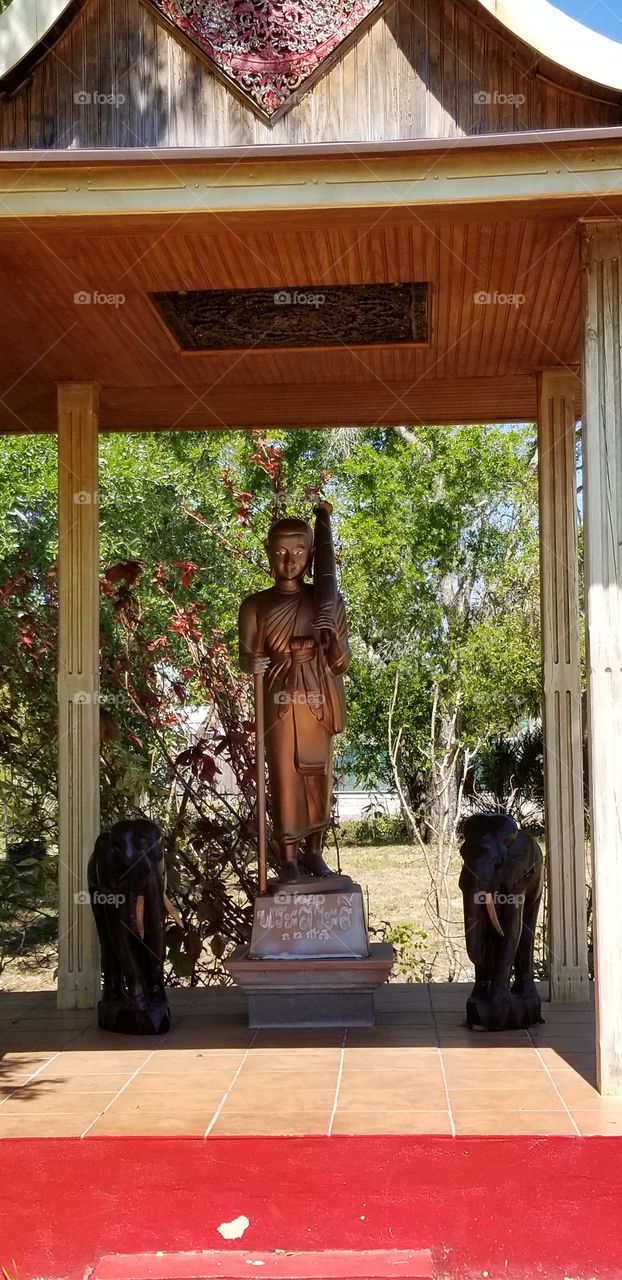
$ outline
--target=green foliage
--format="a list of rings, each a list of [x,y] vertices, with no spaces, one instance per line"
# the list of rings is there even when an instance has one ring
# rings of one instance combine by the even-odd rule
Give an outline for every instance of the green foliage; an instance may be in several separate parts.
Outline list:
[[[342,463],[343,496],[338,524],[343,553],[342,584],[348,600],[354,651],[349,693],[349,730],[347,743],[360,779],[369,783],[392,780],[386,748],[391,693],[399,672],[399,695],[394,717],[402,732],[400,766],[413,808],[420,805],[436,744],[430,742],[433,699],[437,693],[436,722],[439,727],[454,707],[458,709],[458,743],[473,747],[494,732],[511,729],[539,705],[537,481],[531,462],[533,448],[530,430],[474,426],[455,428],[420,428],[406,441],[392,432],[366,432]]]
[[[544,749],[542,727],[540,723],[524,725],[516,734],[494,736],[483,746],[475,760],[468,782],[467,791],[475,800],[478,795],[484,797],[484,807],[494,807],[511,813],[521,825],[528,826],[535,830],[541,829],[544,809],[543,753]]]
[[[171,966],[179,981],[209,979],[229,945],[245,936],[254,871],[249,686],[236,675],[237,609],[244,594],[268,584],[262,543],[274,514],[310,515],[320,486],[334,504],[341,584],[348,610],[353,660],[348,685],[349,725],[338,746],[337,764],[371,786],[394,781],[388,746],[389,709],[399,673],[394,723],[400,734],[399,769],[411,807],[424,807],[436,744],[430,718],[435,707],[438,726],[458,706],[454,727],[457,749],[481,747],[491,735],[510,734],[537,706],[539,695],[537,500],[531,434],[526,428],[419,428],[406,437],[388,429],[341,431],[163,433],[101,438],[99,494],[102,574],[102,824],[139,811],[160,820],[169,834],[170,891],[182,903],[183,929],[169,936]],[[4,438],[0,440],[0,795],[8,838],[56,840],[56,441],[51,438]],[[221,750],[238,781],[241,799],[234,814],[228,813],[208,771],[225,763],[217,753],[219,734],[228,740]],[[207,708],[209,714],[200,754],[181,764],[194,739],[190,728]],[[399,838],[392,819],[372,823],[373,841]]]
[[[33,858],[25,859],[17,865],[5,860],[0,860],[0,975],[21,954],[36,955],[39,948],[46,953],[57,932],[55,907],[56,879],[56,861],[48,856],[40,860]]]
[[[358,847],[402,844],[408,839],[403,820],[383,813],[373,813],[358,819],[352,819],[340,822],[338,828],[339,844]]]
[[[426,962],[424,948],[427,935],[411,922],[397,922],[390,924],[386,924],[383,931],[384,940],[392,945],[395,951],[395,962],[393,972],[394,976],[405,982],[422,982],[426,980]]]

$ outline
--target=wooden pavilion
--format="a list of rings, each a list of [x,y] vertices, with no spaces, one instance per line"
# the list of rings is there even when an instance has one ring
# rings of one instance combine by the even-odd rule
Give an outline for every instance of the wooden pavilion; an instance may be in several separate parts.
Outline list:
[[[574,425],[582,417],[592,853],[594,882],[598,1081],[601,1093],[622,1095],[622,47],[579,26],[542,0],[325,0],[250,6],[164,0],[14,0],[0,18],[0,245],[3,298],[0,331],[4,362],[0,431],[58,432],[60,492],[60,1007],[91,1007],[99,971],[91,918],[76,902],[98,827],[98,431],[204,430],[272,424],[285,427],[538,420],[539,431],[544,696],[552,999],[571,1003],[588,999]]]

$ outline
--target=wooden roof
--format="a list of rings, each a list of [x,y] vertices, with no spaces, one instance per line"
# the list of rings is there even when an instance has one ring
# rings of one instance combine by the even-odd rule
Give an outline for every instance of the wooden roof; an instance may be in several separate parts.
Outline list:
[[[530,419],[535,413],[535,373],[553,364],[577,367],[579,360],[579,255],[576,218],[500,216],[426,225],[413,211],[371,221],[329,211],[314,215],[246,216],[200,230],[179,225],[151,232],[136,225],[108,230],[101,221],[67,232],[39,222],[35,234],[19,226],[0,237],[0,275],[5,301],[0,330],[7,390],[0,406],[1,431],[54,430],[56,382],[64,380],[96,380],[102,385],[102,429],[129,430],[212,428],[266,424],[313,425]],[[148,296],[154,290],[262,287],[281,287],[428,280],[431,299],[431,338],[428,346],[387,346],[276,351],[259,349],[251,332],[247,351],[180,354]]]
[[[619,87],[602,85],[545,57],[488,11],[501,12],[499,0],[386,0],[294,105],[273,124],[265,121],[222,80],[204,58],[165,25],[151,0],[75,0],[64,16],[73,20],[49,49],[38,45],[1,80],[8,95],[0,105],[0,145],[1,149],[188,146],[221,147],[423,138],[444,138],[539,129],[610,126],[622,123],[622,94]],[[0,24],[17,20],[26,0],[13,0]],[[607,66],[605,55],[591,58],[590,67]],[[549,8],[542,0],[527,0],[527,8]],[[601,38],[603,48],[614,44]]]
[[[621,92],[558,66],[546,50],[540,55],[495,15],[515,0],[391,0],[291,109],[271,126],[242,102],[199,55],[163,26],[152,5],[134,0],[86,0],[25,82],[14,76],[0,105],[0,279],[4,300],[0,328],[5,374],[0,395],[0,431],[54,431],[57,382],[88,379],[100,383],[103,430],[522,420],[536,415],[536,372],[552,365],[578,367],[580,352],[579,219],[622,215]],[[294,288],[427,281],[432,302],[428,346],[321,347],[298,351],[261,350],[251,332],[247,351],[181,354],[149,301],[151,292],[228,288]]]

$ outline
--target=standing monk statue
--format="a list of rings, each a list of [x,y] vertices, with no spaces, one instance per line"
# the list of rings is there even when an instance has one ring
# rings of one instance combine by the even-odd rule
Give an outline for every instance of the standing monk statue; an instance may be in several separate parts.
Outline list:
[[[345,728],[345,702],[342,676],[348,669],[350,657],[343,600],[337,589],[329,503],[321,502],[316,509],[315,535],[306,520],[281,518],[271,526],[266,545],[274,586],[245,598],[239,612],[240,665],[245,672],[263,676],[265,746],[274,829],[281,852],[280,881],[288,883],[308,876],[319,877],[332,875],[322,855],[323,840],[331,815],[333,736]],[[304,581],[313,564],[313,584]]]

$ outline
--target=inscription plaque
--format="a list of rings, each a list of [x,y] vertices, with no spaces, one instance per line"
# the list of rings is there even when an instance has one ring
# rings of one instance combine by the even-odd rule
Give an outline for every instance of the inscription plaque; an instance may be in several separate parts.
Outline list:
[[[298,889],[291,891],[286,886],[271,895],[256,899],[250,953],[250,959],[333,958],[364,958],[369,956],[369,950],[361,886],[354,885],[346,890],[330,890],[318,892],[317,881],[313,892],[305,893]]]

